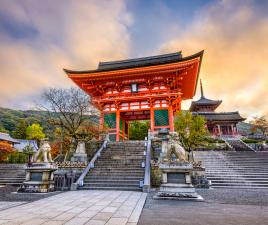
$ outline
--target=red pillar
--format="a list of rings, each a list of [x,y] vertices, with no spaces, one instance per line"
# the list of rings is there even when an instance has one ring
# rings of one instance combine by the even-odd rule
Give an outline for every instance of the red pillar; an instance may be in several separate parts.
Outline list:
[[[104,126],[104,114],[102,110],[100,113],[99,126],[100,130],[103,130]]]
[[[150,126],[151,132],[154,132],[154,123],[155,125],[154,116],[154,110],[151,106],[150,111]]]
[[[174,132],[174,117],[173,110],[172,106],[169,106],[168,113],[169,111],[169,122],[170,132]]]
[[[120,112],[117,108],[116,115],[116,141],[118,142],[120,139]]]

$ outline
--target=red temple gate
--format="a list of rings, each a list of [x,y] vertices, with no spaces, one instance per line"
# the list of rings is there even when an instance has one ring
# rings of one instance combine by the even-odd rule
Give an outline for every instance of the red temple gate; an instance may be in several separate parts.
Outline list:
[[[101,128],[105,124],[109,127],[110,139],[118,141],[123,140],[128,138],[128,122],[134,120],[150,120],[150,128],[152,132],[164,127],[174,132],[174,112],[181,110],[181,100],[190,99],[194,96],[203,54],[203,50],[199,53],[183,58],[181,52],[149,57],[109,62],[100,62],[97,70],[75,71],[64,69],[68,76],[82,89],[91,96],[92,102],[100,111],[100,124]]]

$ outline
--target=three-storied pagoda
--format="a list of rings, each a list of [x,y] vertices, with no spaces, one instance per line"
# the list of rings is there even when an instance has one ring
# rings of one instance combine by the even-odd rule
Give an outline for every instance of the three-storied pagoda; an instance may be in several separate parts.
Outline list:
[[[68,76],[82,89],[91,96],[92,103],[100,110],[100,126],[105,124],[109,127],[110,139],[118,141],[128,139],[128,122],[132,120],[150,120],[150,127],[151,131],[155,131],[161,128],[166,128],[174,132],[174,112],[181,110],[181,100],[190,99],[194,97],[202,59],[203,51],[184,58],[180,52],[148,57],[108,62],[100,62],[96,70],[76,71],[64,69]]]
[[[245,118],[241,117],[239,113],[240,112],[234,111],[236,112],[215,112],[215,111],[219,106],[222,102],[221,100],[214,100],[208,99],[204,96],[202,82],[200,81],[201,96],[199,100],[195,101],[192,101],[191,105],[189,110],[191,111],[193,115],[198,115],[203,116],[206,120],[206,124],[209,132],[213,135],[219,136],[226,135],[233,136],[238,135],[237,127],[237,123],[245,120]]]

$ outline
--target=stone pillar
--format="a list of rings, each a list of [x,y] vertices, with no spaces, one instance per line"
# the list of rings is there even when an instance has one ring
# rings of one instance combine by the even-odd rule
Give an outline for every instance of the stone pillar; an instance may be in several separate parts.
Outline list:
[[[116,141],[117,143],[120,139],[120,112],[117,108],[116,115]]]

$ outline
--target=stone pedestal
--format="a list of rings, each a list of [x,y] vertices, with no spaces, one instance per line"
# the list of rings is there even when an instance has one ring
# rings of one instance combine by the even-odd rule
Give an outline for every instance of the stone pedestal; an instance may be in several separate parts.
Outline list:
[[[72,162],[80,162],[87,163],[87,156],[85,146],[85,142],[81,141],[79,141],[77,146],[76,151],[71,159]]]
[[[18,192],[39,193],[43,193],[55,191],[53,177],[54,179],[54,171],[57,170],[57,166],[51,163],[33,163],[29,165],[25,166],[26,178],[25,180],[19,189]]]
[[[191,172],[193,169],[193,167],[191,163],[183,162],[169,162],[165,163],[160,163],[159,167],[162,173],[162,184],[161,184],[159,192],[154,196],[154,199],[165,199],[186,200],[193,200],[202,201],[203,199],[201,196],[196,193],[191,181]]]

